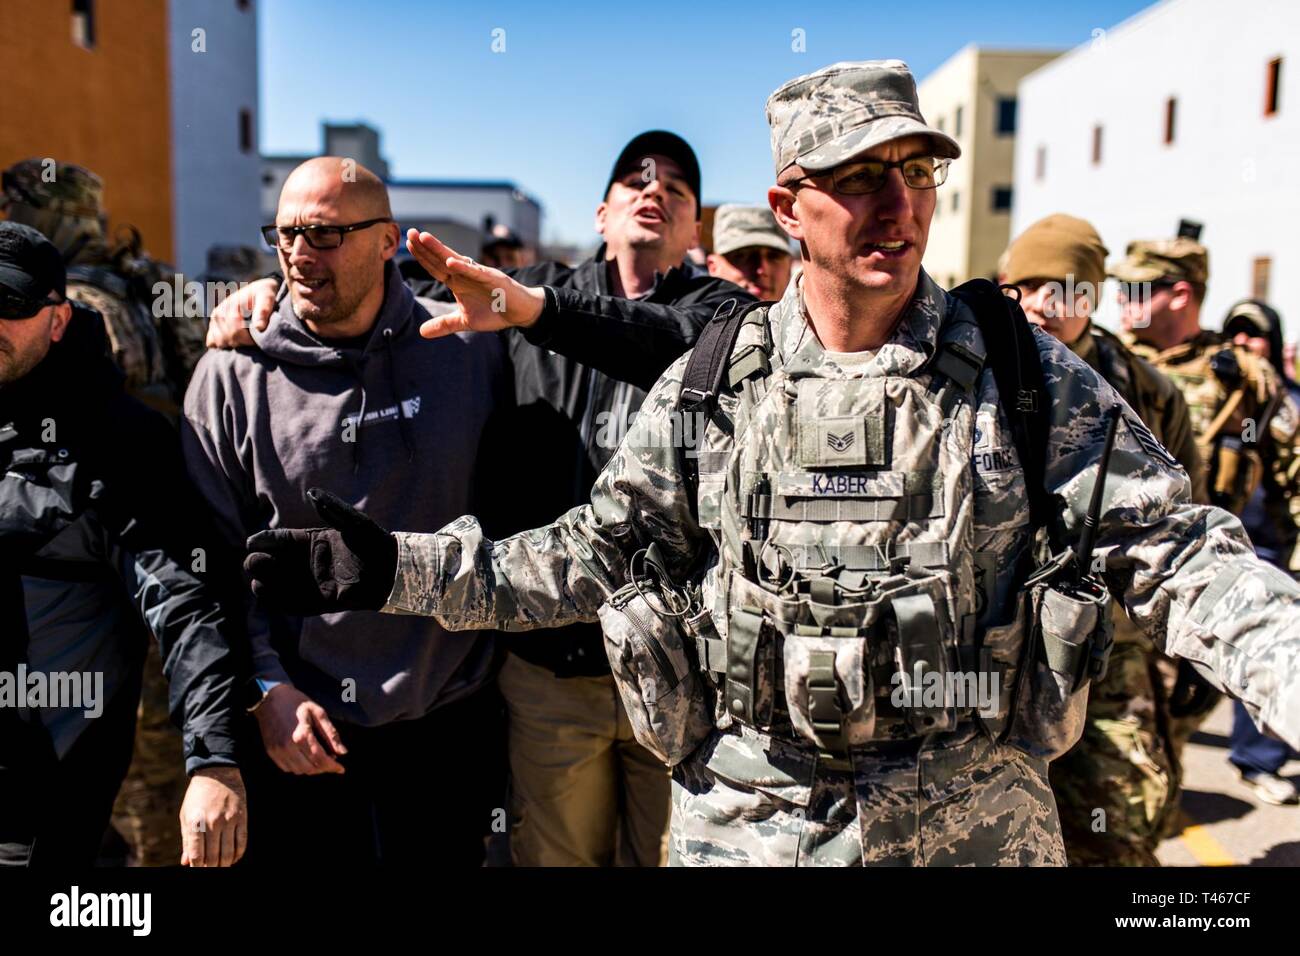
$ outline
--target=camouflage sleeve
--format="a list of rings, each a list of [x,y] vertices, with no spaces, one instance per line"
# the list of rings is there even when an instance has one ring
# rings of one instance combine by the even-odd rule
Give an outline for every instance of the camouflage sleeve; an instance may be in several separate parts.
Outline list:
[[[1167,653],[1199,663],[1227,692],[1243,701],[1252,718],[1264,729],[1294,746],[1300,746],[1300,589],[1286,575],[1257,558],[1238,519],[1222,509],[1193,504],[1189,498],[1190,482],[1185,472],[1126,406],[1106,478],[1104,506],[1094,556],[1110,590],[1142,631]],[[1037,335],[1052,404],[1046,485],[1066,501],[1064,520],[1069,534],[1077,535],[1090,501],[1110,411],[1121,400],[1115,391],[1082,362],[1048,336]]]
[[[399,556],[394,585],[384,612],[431,615],[449,630],[495,627],[516,631],[595,620],[598,606],[628,580],[627,560],[639,548],[656,541],[671,571],[681,573],[691,566],[707,536],[697,525],[678,443],[683,430],[673,426],[685,360],[684,356],[653,386],[633,424],[592,489],[591,503],[571,510],[550,525],[494,542],[486,538],[476,517],[461,517],[434,534],[397,533]]]

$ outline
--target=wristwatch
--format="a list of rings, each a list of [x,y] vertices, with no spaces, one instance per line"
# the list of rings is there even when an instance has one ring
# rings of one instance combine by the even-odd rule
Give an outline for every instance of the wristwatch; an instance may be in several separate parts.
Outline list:
[[[253,713],[261,704],[270,690],[282,683],[281,681],[264,679],[259,677],[252,677],[243,684],[242,696],[243,704],[246,712]]]

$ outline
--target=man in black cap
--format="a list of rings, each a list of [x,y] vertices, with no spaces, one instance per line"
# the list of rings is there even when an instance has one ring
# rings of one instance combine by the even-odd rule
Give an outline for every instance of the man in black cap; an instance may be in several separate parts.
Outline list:
[[[131,755],[146,643],[151,629],[159,642],[170,687],[170,713],[183,730],[189,784],[181,812],[184,864],[232,865],[245,851],[246,819],[243,783],[235,760],[236,690],[241,672],[242,632],[222,609],[239,577],[222,573],[238,566],[217,552],[185,475],[177,435],[164,418],[125,394],[122,375],[112,363],[101,318],[67,301],[65,267],[56,247],[30,226],[0,222],[0,609],[0,865],[72,866],[92,864]]]
[[[498,223],[485,232],[481,246],[480,261],[490,267],[504,270],[517,269],[531,262],[525,258],[528,254],[524,243],[516,233],[504,224]]]
[[[591,258],[573,267],[550,261],[506,273],[471,260],[426,233],[408,232],[408,249],[435,281],[408,283],[418,295],[457,303],[458,310],[427,321],[420,331],[429,338],[467,330],[502,332],[512,361],[515,401],[489,428],[479,465],[494,512],[483,520],[499,536],[537,526],[559,512],[586,502],[596,477],[611,457],[651,383],[693,344],[702,326],[722,308],[742,308],[755,299],[733,283],[684,269],[685,252],[697,242],[701,202],[699,162],[689,144],[672,132],[657,130],[635,136],[617,156],[594,216],[603,243]],[[670,794],[669,772],[651,753],[636,742],[614,686],[595,619],[524,639],[502,636],[508,649],[499,682],[509,710],[513,813],[512,854],[518,865],[655,865],[663,859]],[[240,311],[262,328],[274,304],[275,282],[255,283],[214,310],[208,340],[223,347],[253,344]]]
[[[1267,474],[1239,515],[1259,557],[1300,578],[1300,546],[1296,539],[1297,520],[1291,516],[1300,510],[1300,501],[1286,475]],[[1234,701],[1229,760],[1239,773],[1242,784],[1262,802],[1273,805],[1294,805],[1300,802],[1300,795],[1295,784],[1280,773],[1294,752],[1284,741],[1262,734],[1240,701]],[[1284,353],[1281,317],[1275,309],[1259,299],[1244,299],[1231,306],[1222,326],[1224,338],[1271,363],[1293,400],[1300,405],[1300,387],[1288,373]]]

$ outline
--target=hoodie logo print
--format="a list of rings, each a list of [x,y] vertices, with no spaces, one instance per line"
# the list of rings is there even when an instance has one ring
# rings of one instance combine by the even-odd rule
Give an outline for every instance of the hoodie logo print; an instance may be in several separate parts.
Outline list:
[[[358,424],[362,427],[385,422],[396,422],[399,418],[412,419],[418,414],[421,404],[421,399],[419,395],[402,401],[398,404],[375,410],[367,411],[363,420],[359,422],[356,413],[347,415],[343,419],[343,425],[356,427]]]
[[[827,431],[827,444],[834,451],[842,453],[848,450],[852,445],[855,437],[854,432],[850,431],[841,435],[836,435]]]

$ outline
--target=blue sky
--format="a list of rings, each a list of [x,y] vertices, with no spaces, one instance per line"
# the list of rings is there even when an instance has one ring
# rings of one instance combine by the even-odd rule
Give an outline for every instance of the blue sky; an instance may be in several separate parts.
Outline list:
[[[897,56],[908,61],[919,80],[969,42],[992,47],[1068,48],[1090,40],[1094,29],[1112,27],[1150,4],[1133,0],[1062,4],[1043,0],[931,1],[927,3],[812,2],[805,13],[798,3],[544,3],[321,0],[264,0],[260,5],[261,147],[267,153],[311,152],[320,148],[320,122],[363,120],[380,129],[384,153],[396,178],[509,178],[544,205],[543,237],[587,244],[593,240],[592,217],[614,157],[627,140],[642,130],[659,127],[678,132],[691,142],[701,160],[704,202],[760,202],[773,176],[763,105],[768,94],[787,79],[837,61]],[[792,51],[792,31],[803,30],[806,52]],[[504,52],[493,52],[494,30],[503,30]]]

